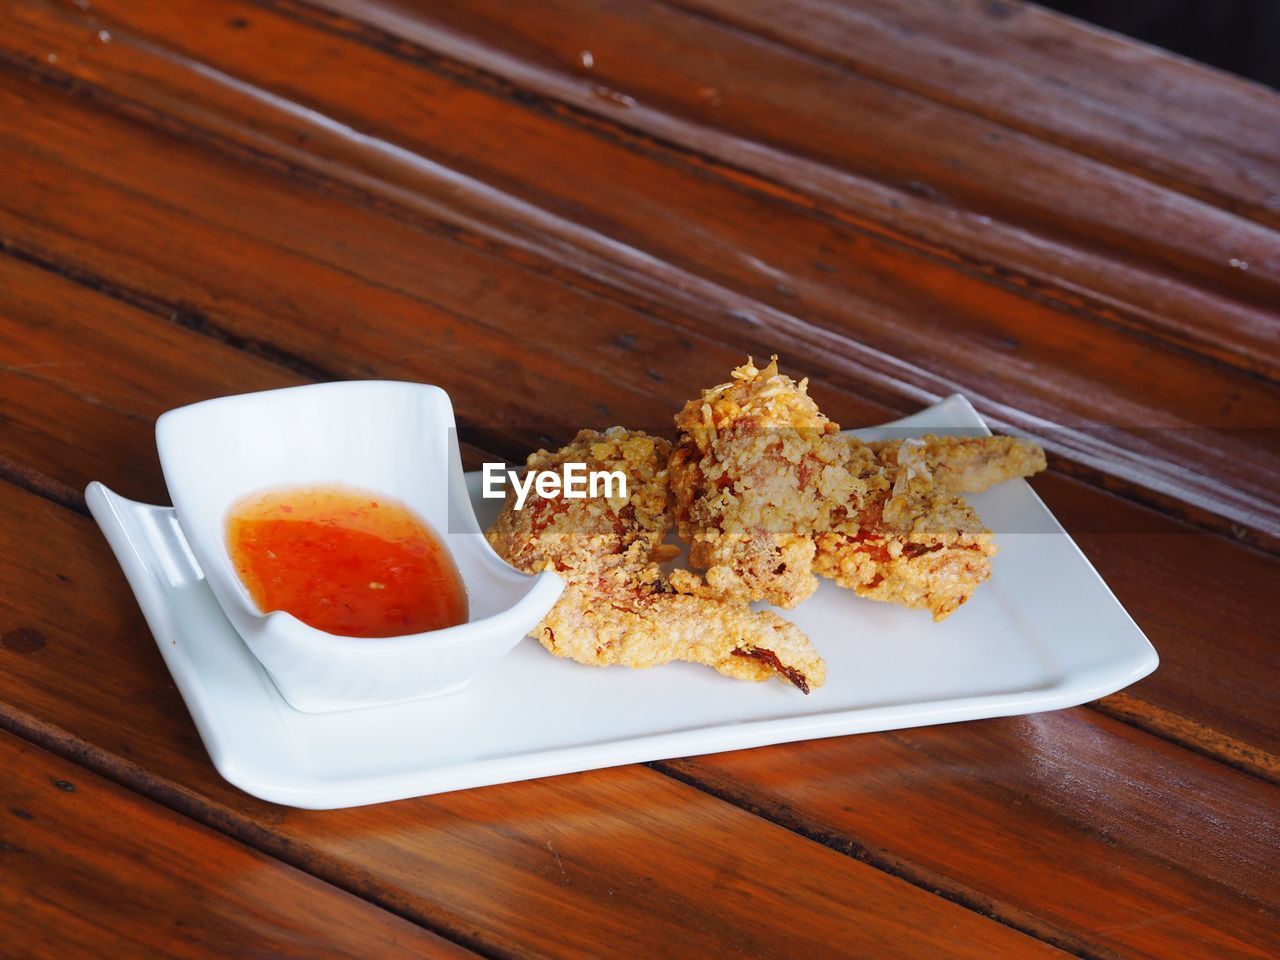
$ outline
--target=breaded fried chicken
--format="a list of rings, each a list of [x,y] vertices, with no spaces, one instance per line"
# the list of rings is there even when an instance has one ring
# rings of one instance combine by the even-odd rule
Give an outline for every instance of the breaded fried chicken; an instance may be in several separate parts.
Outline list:
[[[763,599],[787,609],[810,595],[818,584],[812,570],[815,531],[828,529],[832,507],[845,502],[854,494],[836,424],[826,418],[807,394],[807,380],[798,383],[778,372],[776,357],[761,371],[751,361],[733,371],[731,381],[712,388],[687,404],[674,420],[680,434],[669,465],[679,535],[690,544],[690,564],[705,571],[706,583],[717,595],[752,601]]]
[[[691,565],[706,570],[707,591],[714,595],[793,606],[814,591],[817,573],[868,598],[929,610],[937,621],[955,611],[991,573],[992,536],[959,493],[977,492],[1003,480],[1032,474],[1044,468],[1044,454],[1037,444],[1011,438],[923,438],[868,444],[841,434],[807,394],[807,380],[798,383],[778,373],[776,358],[762,371],[749,362],[733,371],[733,381],[712,388],[687,404],[675,420],[680,433],[670,466],[675,515],[681,536],[690,544]]]
[[[1032,476],[1047,468],[1044,450],[1037,444],[1024,439],[1005,436],[971,437],[953,436],[941,437],[930,434],[922,437],[909,448],[909,455],[917,458],[931,474],[934,484],[942,490],[953,493],[978,493],[1007,480]],[[883,463],[896,467],[903,441],[875,441],[869,445]]]
[[[923,452],[928,445],[917,439],[882,445],[868,445],[848,436],[848,468],[858,478],[861,495],[848,501],[829,530],[816,535],[815,571],[864,597],[930,611],[935,621],[941,621],[967,600],[980,583],[991,575],[990,558],[996,551],[991,535],[972,508],[959,496],[936,483]]]
[[[711,599],[699,578],[683,570],[668,578],[657,565],[666,550],[661,543],[670,524],[667,479],[668,441],[614,427],[604,433],[585,430],[559,452],[538,451],[528,458],[528,470],[559,470],[566,463],[586,463],[586,470],[622,471],[627,478],[627,497],[576,499],[531,497],[522,510],[515,509],[512,495],[487,536],[496,551],[516,567],[531,572],[554,568],[567,581],[560,600],[534,633],[550,652],[585,664],[647,667],[682,660],[705,664],[734,678],[756,680],[779,676],[807,693],[825,680],[825,665],[801,630],[771,612],[752,612],[745,601]]]

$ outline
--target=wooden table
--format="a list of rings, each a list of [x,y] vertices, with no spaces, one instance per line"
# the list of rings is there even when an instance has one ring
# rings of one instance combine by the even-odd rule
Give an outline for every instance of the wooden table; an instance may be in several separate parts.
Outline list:
[[[0,0],[0,577],[0,954],[7,956],[902,956],[1265,957],[1280,951],[1280,658],[1277,654],[1280,217],[1280,96],[1021,3],[794,0],[372,2],[368,0]],[[304,812],[253,800],[217,777],[80,492],[94,478],[134,498],[167,503],[151,432],[162,410],[211,396],[324,379],[379,377],[437,382],[452,393],[474,464],[615,422],[669,433],[671,412],[746,356],[777,353],[843,425],[877,422],[959,389],[996,425],[1043,437],[1053,469],[1033,483],[1159,649],[1163,666],[1138,686],[1085,707],[1032,716],[836,739],[581,774],[346,811]]]

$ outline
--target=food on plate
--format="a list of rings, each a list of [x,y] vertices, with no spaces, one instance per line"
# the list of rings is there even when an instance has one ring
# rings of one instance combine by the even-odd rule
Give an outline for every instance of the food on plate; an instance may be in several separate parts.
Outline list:
[[[936,622],[943,619],[964,603],[991,573],[990,558],[996,551],[991,535],[972,508],[959,496],[936,482],[922,454],[923,442],[909,439],[879,448],[847,436],[848,454],[846,465],[856,479],[857,494],[838,509],[830,529],[815,534],[815,571],[866,598],[930,610]]]
[[[527,471],[553,471],[567,463],[585,463],[588,470],[623,471],[627,479],[626,496],[583,498],[532,498],[518,511],[511,494],[487,536],[496,551],[516,567],[528,572],[555,569],[567,583],[563,595],[534,633],[551,653],[585,664],[648,667],[679,660],[705,664],[728,676],[748,680],[785,679],[806,693],[825,680],[825,665],[801,630],[772,612],[753,612],[743,598],[715,598],[698,577],[685,570],[666,575],[659,564],[676,552],[662,543],[671,523],[667,466],[671,446],[666,440],[616,427],[604,432],[582,430],[569,445],[555,452],[540,450],[528,457]]]
[[[675,418],[679,436],[669,465],[675,515],[681,537],[690,545],[690,564],[703,571],[708,587],[722,597],[753,601],[763,599],[783,608],[794,607],[818,587],[813,571],[814,531],[829,529],[832,512],[850,499],[854,491],[837,425],[824,416],[807,393],[807,380],[797,382],[778,372],[776,358],[763,370],[749,362],[733,371],[731,381],[708,389],[685,406]]]
[[[1005,436],[974,437],[925,435],[911,440],[907,446],[900,440],[872,442],[868,445],[886,466],[896,466],[900,461],[900,452],[918,468],[927,469],[936,487],[952,493],[978,493],[1007,480],[1031,476],[1047,468],[1044,450],[1038,444],[1024,439]]]
[[[823,575],[863,597],[928,610],[936,621],[951,615],[991,573],[994,539],[962,495],[1045,469],[1044,453],[1035,443],[1007,437],[925,437],[867,443],[842,433],[809,396],[806,384],[779,373],[776,356],[762,369],[750,361],[732,371],[730,381],[703,391],[676,415],[677,443],[616,427],[602,433],[585,430],[560,451],[539,450],[528,458],[523,490],[531,477],[579,466],[581,471],[623,474],[629,489],[586,498],[510,495],[487,538],[502,557],[526,572],[555,569],[567,581],[563,596],[535,632],[549,652],[586,664],[646,667],[681,659],[706,664],[729,676],[759,680],[778,675],[806,692],[823,682],[826,666],[801,631],[775,613],[751,611],[749,604],[760,599],[790,609],[810,595]],[[663,540],[673,521],[689,547],[689,562],[703,577],[685,569],[666,573],[659,564],[674,554]]]
[[[678,531],[690,545],[690,564],[704,571],[710,595],[768,601],[788,609],[812,593],[821,574],[867,598],[930,610],[935,620],[945,619],[991,574],[990,557],[997,552],[990,533],[960,494],[1044,469],[1044,454],[1038,445],[1014,438],[946,438],[934,436],[868,444],[841,433],[807,394],[807,380],[795,381],[778,372],[776,356],[763,371],[750,362],[734,370],[732,381],[706,390],[675,417],[680,436],[671,458],[670,473]]]
[[[364,491],[339,487],[305,487],[261,492],[233,505],[226,523],[227,546],[237,574],[262,612],[285,610],[312,627],[342,636],[383,637],[411,634],[457,625],[468,620],[468,602],[462,579],[446,547],[430,527],[406,507],[389,498]]]

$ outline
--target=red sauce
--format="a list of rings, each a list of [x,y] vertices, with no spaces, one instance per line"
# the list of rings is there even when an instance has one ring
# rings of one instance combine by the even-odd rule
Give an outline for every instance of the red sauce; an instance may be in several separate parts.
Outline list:
[[[450,554],[437,535],[406,507],[388,499],[355,490],[330,486],[271,491],[246,498],[233,507],[227,520],[227,541],[234,566],[258,606],[265,612],[284,609],[312,627],[342,636],[385,637],[435,630],[465,622],[468,614],[466,591]]]

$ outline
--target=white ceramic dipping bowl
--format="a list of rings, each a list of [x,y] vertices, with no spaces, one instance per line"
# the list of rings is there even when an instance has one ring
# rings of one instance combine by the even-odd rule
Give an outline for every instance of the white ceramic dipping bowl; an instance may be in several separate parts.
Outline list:
[[[159,457],[180,525],[215,597],[238,632],[293,708],[315,713],[389,704],[459,691],[483,668],[504,656],[541,620],[558,598],[564,584],[553,571],[529,576],[507,565],[485,542],[467,495],[450,399],[436,386],[390,381],[355,381],[318,384],[210,400],[166,412],[156,423]],[[229,508],[245,497],[267,489],[331,484],[359,488],[400,501],[426,521],[446,544],[468,592],[469,622],[437,631],[386,638],[355,638],[333,635],[308,626],[287,612],[261,612],[235,571],[225,537]]]

